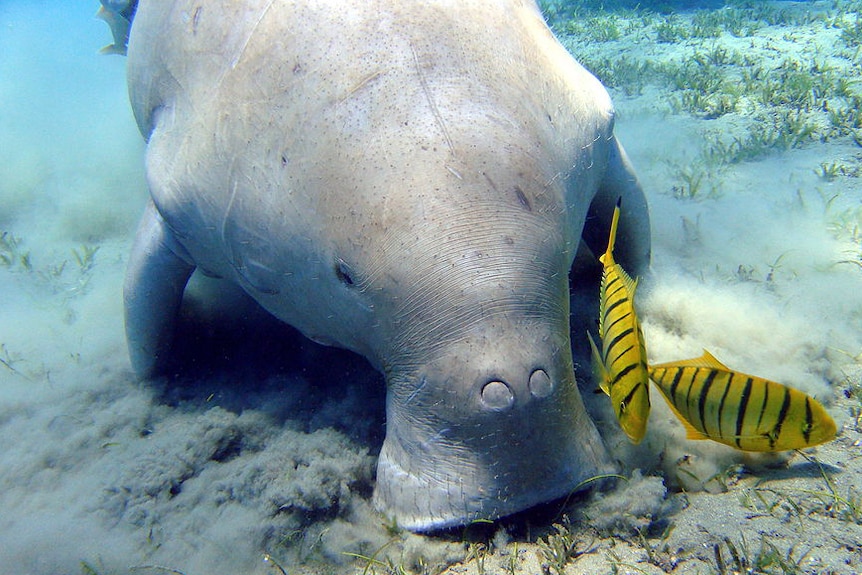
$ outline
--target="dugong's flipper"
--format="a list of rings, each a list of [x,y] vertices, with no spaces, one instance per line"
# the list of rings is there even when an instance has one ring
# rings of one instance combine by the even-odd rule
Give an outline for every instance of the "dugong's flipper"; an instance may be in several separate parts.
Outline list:
[[[158,370],[170,346],[175,321],[182,299],[184,288],[194,268],[184,250],[174,239],[152,202],[149,202],[136,235],[128,265],[124,289],[125,317],[125,327],[132,367],[137,374],[143,377],[154,375]]]
[[[651,237],[649,211],[644,193],[633,168],[624,150],[618,140],[614,139],[609,155],[607,169],[591,204],[582,236],[585,243],[595,255],[603,253],[607,243],[607,231],[611,225],[611,220],[617,200],[621,200],[621,210],[616,244],[615,259],[632,277],[644,275],[648,270],[651,252]]]

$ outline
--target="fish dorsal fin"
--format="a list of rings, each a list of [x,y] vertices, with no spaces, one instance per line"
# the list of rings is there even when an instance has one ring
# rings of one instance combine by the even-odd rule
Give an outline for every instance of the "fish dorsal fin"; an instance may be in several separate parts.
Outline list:
[[[698,430],[681,414],[673,403],[660,386],[656,385],[659,389],[667,404],[683,425],[686,432],[686,438],[690,440],[704,440],[709,439],[704,433]]]
[[[616,264],[619,274],[622,279],[630,297],[633,299],[638,285],[639,278],[631,278],[625,270],[618,264]]]
[[[613,252],[617,231],[620,212],[621,198],[619,198],[614,209],[611,226],[607,248],[604,254],[599,258],[600,262],[606,266],[613,265],[614,262],[613,257]]]
[[[592,366],[594,375],[599,381],[599,386],[604,393],[609,396],[608,376],[606,368],[602,360],[601,355],[589,331],[586,331],[592,352]]]
[[[705,367],[710,367],[723,370],[730,371],[729,368],[722,363],[713,355],[707,350],[703,348],[703,355],[699,359],[705,362]]]
[[[702,356],[685,360],[674,361],[650,366],[650,369],[667,368],[700,367],[698,368],[718,369],[726,371],[731,371],[728,367],[723,364],[708,351],[704,348]]]
[[[619,264],[612,264],[622,281],[628,298],[633,301],[638,283],[638,278],[632,279]],[[599,313],[599,333],[600,337],[605,337],[605,332],[604,321],[605,311],[608,304],[606,292],[607,272],[606,267],[602,282],[602,292]],[[635,314],[635,322],[637,322],[637,317]]]

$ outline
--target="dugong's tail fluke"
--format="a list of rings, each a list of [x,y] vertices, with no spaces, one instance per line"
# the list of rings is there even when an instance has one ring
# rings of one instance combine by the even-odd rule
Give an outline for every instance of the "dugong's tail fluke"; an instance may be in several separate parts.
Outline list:
[[[113,43],[100,49],[99,54],[109,54],[126,55],[131,26],[137,8],[138,0],[101,0],[101,5],[95,16],[103,20],[110,27],[113,38]]]

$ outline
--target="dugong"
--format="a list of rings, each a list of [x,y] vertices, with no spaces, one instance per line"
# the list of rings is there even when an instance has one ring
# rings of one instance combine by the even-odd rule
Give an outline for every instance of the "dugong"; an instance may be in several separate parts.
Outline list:
[[[153,376],[165,363],[184,288],[193,270],[237,284],[269,312],[316,341],[357,351],[384,374],[387,388],[385,437],[377,465],[374,504],[402,528],[421,532],[500,517],[567,494],[586,479],[612,469],[609,455],[583,404],[574,375],[570,330],[570,270],[576,253],[603,252],[614,204],[622,196],[617,258],[633,275],[644,271],[650,257],[649,218],[643,191],[613,131],[614,111],[607,91],[558,44],[532,0],[140,0],[128,45],[128,82],[133,113],[146,140],[146,176],[151,198],[134,241],[124,289],[126,331],[132,366],[141,377]]]

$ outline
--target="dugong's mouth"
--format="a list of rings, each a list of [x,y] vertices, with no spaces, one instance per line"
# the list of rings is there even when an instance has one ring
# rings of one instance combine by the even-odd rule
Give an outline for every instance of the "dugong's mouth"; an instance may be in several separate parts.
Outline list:
[[[377,470],[377,483],[374,496],[374,504],[383,514],[392,519],[401,527],[414,531],[425,532],[466,524],[476,519],[496,519],[566,495],[577,489],[587,479],[612,470],[612,465],[605,463],[603,453],[586,453],[578,457],[566,457],[564,453],[555,454],[555,458],[561,458],[558,465],[539,470],[532,467],[530,476],[513,481],[519,475],[518,471],[491,475],[488,464],[479,459],[467,459],[454,448],[452,454],[442,459],[410,458],[392,442],[386,441],[381,452]],[[507,459],[520,457],[517,453],[501,454]],[[601,445],[588,440],[584,446],[588,448]],[[425,468],[416,468],[420,463]]]
[[[586,479],[613,470],[600,436],[585,411],[571,371],[570,353],[554,368],[542,370],[551,376],[532,376],[526,369],[520,385],[515,377],[482,379],[465,383],[431,373],[419,378],[412,394],[400,393],[400,385],[391,383],[387,403],[387,433],[378,462],[374,500],[377,508],[400,526],[415,531],[427,531],[465,524],[477,519],[495,519],[568,494]]]

